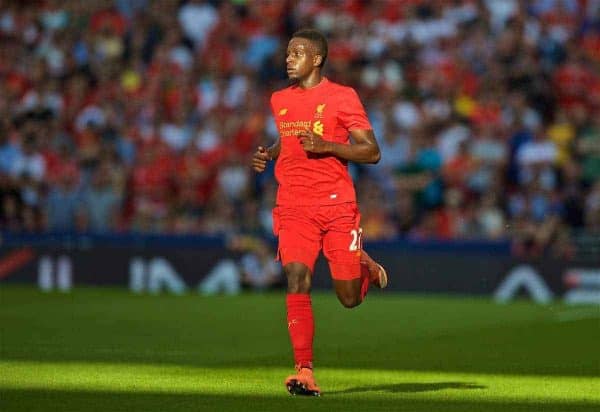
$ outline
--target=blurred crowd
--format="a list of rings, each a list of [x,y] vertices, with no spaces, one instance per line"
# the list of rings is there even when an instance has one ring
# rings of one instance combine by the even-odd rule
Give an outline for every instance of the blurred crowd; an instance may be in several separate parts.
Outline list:
[[[577,232],[600,233],[600,0],[280,0],[186,0],[46,0],[34,1],[0,0],[0,230],[19,232],[69,232],[234,233],[269,234],[276,185],[271,166],[265,174],[255,176],[248,163],[255,146],[273,143],[277,133],[268,107],[271,92],[286,85],[285,51],[290,34],[301,27],[316,27],[330,39],[326,75],[333,80],[356,88],[367,110],[382,150],[382,161],[374,166],[350,166],[360,200],[365,239],[374,240],[404,236],[416,239],[512,239],[516,253],[571,253],[568,240]]]

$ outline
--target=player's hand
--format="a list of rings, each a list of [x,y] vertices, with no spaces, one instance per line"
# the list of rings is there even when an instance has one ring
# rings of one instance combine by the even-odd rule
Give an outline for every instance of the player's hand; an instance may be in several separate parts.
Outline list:
[[[329,142],[325,141],[319,136],[313,133],[311,130],[307,129],[307,130],[302,131],[297,135],[302,146],[304,151],[314,153],[325,153],[329,151]]]
[[[272,160],[266,148],[262,146],[259,146],[253,156],[252,161],[252,167],[256,172],[260,173],[264,171],[266,167],[268,161]]]

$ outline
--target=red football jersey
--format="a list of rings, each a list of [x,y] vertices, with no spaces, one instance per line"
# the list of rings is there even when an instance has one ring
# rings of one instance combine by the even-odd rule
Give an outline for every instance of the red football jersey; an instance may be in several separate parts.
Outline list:
[[[281,140],[281,150],[275,165],[275,175],[279,185],[277,197],[277,205],[324,205],[355,201],[355,192],[352,180],[348,172],[347,162],[332,155],[308,153],[303,150],[298,136],[299,132],[308,129],[325,140],[343,144],[350,144],[349,134],[351,130],[370,130],[372,127],[357,94],[354,89],[323,79],[319,84],[306,90],[295,85],[273,93],[271,100],[271,107]]]

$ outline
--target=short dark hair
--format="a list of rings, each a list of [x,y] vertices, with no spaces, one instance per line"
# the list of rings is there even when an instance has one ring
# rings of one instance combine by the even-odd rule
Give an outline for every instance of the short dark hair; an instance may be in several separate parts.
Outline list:
[[[302,38],[307,39],[314,43],[317,48],[318,54],[322,56],[322,60],[319,68],[323,66],[326,60],[328,52],[328,46],[326,37],[319,31],[314,29],[307,28],[296,31],[292,36],[292,38]]]

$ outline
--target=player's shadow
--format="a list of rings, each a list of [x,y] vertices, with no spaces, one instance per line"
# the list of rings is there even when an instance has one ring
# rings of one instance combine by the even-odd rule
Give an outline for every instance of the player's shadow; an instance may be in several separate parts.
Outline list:
[[[337,391],[328,391],[327,394],[339,394],[365,392],[376,391],[381,391],[395,393],[413,393],[420,392],[437,391],[447,389],[484,389],[488,387],[472,383],[458,382],[434,382],[432,383],[402,383],[382,385],[360,386]]]

